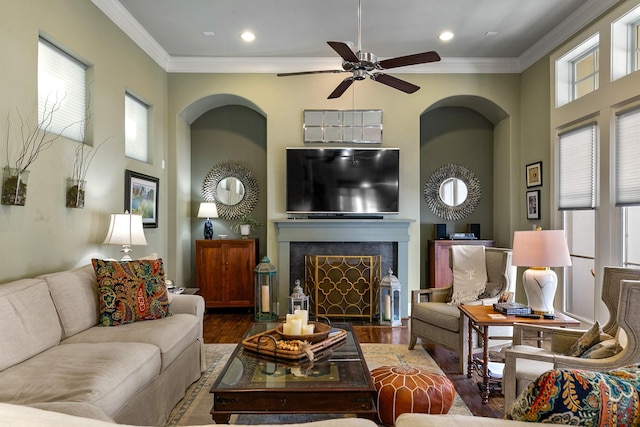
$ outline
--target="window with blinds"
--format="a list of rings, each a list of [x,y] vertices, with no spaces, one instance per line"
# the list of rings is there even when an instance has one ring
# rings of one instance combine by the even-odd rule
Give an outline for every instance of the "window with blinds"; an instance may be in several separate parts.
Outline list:
[[[558,206],[561,210],[584,209],[594,209],[596,205],[596,124],[592,123],[559,135],[558,153],[559,163],[559,179]]]
[[[148,161],[148,106],[127,92],[125,95],[125,154],[127,157],[146,162]]]
[[[619,113],[616,118],[616,126],[615,149],[616,153],[615,168],[615,201],[617,206],[621,206],[640,205],[640,169],[638,166],[638,158],[640,158],[640,107],[635,109]]]
[[[45,131],[78,141],[83,141],[86,116],[86,66],[82,63],[44,39],[40,37],[38,45],[38,122],[41,129]]]

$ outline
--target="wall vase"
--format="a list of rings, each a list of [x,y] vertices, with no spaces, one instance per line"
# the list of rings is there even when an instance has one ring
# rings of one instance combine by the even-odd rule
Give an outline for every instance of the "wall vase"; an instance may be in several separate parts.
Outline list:
[[[72,178],[67,178],[66,199],[66,208],[84,208],[85,199],[85,195],[86,181]]]
[[[27,187],[29,174],[29,170],[23,169],[22,170],[6,166],[3,170],[3,177],[1,203],[7,205],[24,206],[26,201]]]

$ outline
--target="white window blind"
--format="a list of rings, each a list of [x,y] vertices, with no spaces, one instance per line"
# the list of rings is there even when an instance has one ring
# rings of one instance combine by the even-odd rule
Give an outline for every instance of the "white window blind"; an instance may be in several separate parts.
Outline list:
[[[41,129],[78,141],[82,141],[84,137],[84,128],[86,117],[86,66],[43,39],[39,39],[38,53],[38,121]]]
[[[559,188],[558,205],[560,210],[583,209],[594,209],[596,202],[596,124],[588,125],[559,135]]]
[[[638,167],[638,160],[640,157],[640,107],[620,114],[616,117],[616,169],[615,173],[616,205],[620,206],[627,205],[640,205],[640,167]]]
[[[148,106],[126,92],[125,97],[125,155],[130,158],[136,159],[144,162],[148,162]]]

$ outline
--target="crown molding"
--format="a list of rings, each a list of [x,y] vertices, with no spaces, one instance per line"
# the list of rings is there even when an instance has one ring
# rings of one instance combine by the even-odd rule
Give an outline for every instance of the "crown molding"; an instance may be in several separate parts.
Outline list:
[[[342,70],[340,58],[318,58],[314,57],[302,58],[265,58],[261,57],[241,58],[195,57],[172,57],[165,71],[175,73],[273,73],[320,70]],[[397,74],[423,74],[446,73],[519,73],[520,67],[518,58],[443,58],[440,62],[416,65],[400,69],[393,69],[388,73]]]
[[[160,66],[166,71],[171,58],[170,56],[157,42],[122,5],[118,0],[92,0],[92,3],[96,6],[113,22],[149,56]]]
[[[588,0],[559,25],[553,29],[523,53],[519,58],[522,70],[523,71],[548,54],[578,32],[598,18],[611,8],[624,0]]]
[[[245,57],[171,57],[117,0],[92,0],[92,2],[165,71],[175,73],[274,73],[313,70],[341,69],[340,60],[335,58],[289,58]],[[624,0],[587,0],[585,4],[572,13],[568,18],[533,45],[518,58],[443,58],[441,62],[419,65],[393,70],[393,74],[474,73],[520,73],[559,46],[566,40],[614,6]]]

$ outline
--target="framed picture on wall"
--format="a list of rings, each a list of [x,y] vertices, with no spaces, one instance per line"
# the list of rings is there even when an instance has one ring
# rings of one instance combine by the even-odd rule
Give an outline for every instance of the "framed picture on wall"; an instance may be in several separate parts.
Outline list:
[[[537,162],[526,165],[526,187],[529,188],[543,185],[542,184],[542,162]]]
[[[159,179],[154,177],[142,174],[129,170],[125,170],[125,209],[133,214],[142,214],[143,228],[158,228],[158,203]]]
[[[540,190],[532,190],[526,192],[526,205],[527,219],[540,219]]]

